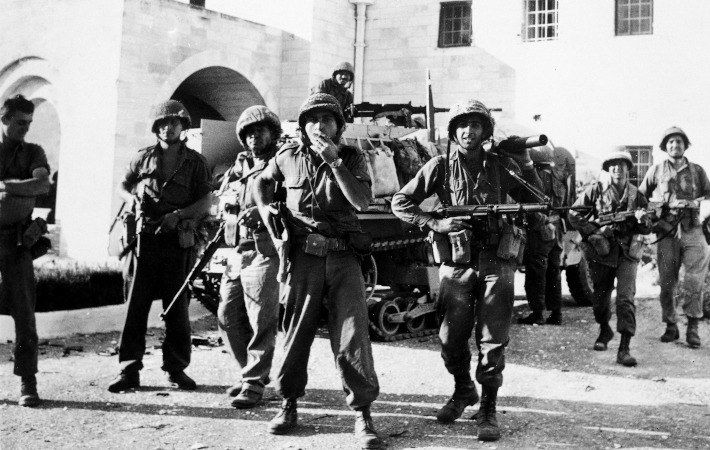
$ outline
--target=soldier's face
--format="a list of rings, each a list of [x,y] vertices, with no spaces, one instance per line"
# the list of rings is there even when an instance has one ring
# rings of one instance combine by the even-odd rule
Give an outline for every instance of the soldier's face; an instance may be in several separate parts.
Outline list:
[[[680,158],[683,156],[686,149],[685,142],[681,135],[672,135],[667,141],[666,145],[666,149],[668,154],[671,158]]]
[[[334,139],[338,131],[338,125],[334,115],[332,112],[324,110],[316,110],[308,113],[305,117],[305,131],[312,143],[315,139],[315,133],[318,132],[326,136],[330,139]]]
[[[474,150],[481,145],[484,131],[484,125],[480,118],[476,116],[464,116],[455,122],[455,134],[457,143],[465,150]]]
[[[23,142],[33,120],[33,114],[16,111],[9,117],[2,118],[2,134],[12,141],[17,142]]]
[[[629,169],[626,160],[614,160],[609,163],[608,169],[612,182],[619,184],[625,183],[628,178]]]
[[[260,156],[268,152],[273,140],[271,130],[269,126],[263,123],[257,123],[249,126],[245,129],[245,140],[249,149],[254,156]]]
[[[349,72],[348,72],[341,71],[336,73],[335,78],[338,83],[343,86],[347,84],[347,83],[351,81]]]
[[[180,141],[183,128],[181,120],[175,117],[171,117],[159,121],[156,125],[158,139],[168,144],[173,144]]]

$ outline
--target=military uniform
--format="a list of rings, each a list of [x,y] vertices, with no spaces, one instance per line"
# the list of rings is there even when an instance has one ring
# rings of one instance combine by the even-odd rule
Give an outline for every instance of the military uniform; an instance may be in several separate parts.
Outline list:
[[[312,87],[310,91],[311,94],[321,93],[328,94],[336,98],[341,107],[347,121],[352,122],[349,113],[350,108],[353,103],[354,99],[352,92],[346,87],[337,82],[335,77],[338,72],[348,72],[350,75],[350,83],[354,78],[354,68],[349,62],[342,62],[337,64],[333,69],[331,78],[324,79],[318,84]]]

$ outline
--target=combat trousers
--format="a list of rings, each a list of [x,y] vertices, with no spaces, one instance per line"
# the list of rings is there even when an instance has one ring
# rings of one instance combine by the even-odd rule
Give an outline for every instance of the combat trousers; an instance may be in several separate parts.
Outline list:
[[[32,257],[29,249],[16,245],[17,239],[17,231],[16,227],[6,230],[0,230],[0,268],[1,286],[0,291],[1,301],[9,311],[15,324],[14,374],[22,377],[36,374],[38,370],[38,338],[35,317],[36,295],[36,287]]]
[[[184,249],[179,246],[176,232],[157,235],[141,235],[140,254],[134,261],[134,273],[128,296],[126,318],[119,346],[119,360],[122,373],[138,371],[143,368],[142,360],[145,349],[148,316],[154,299],[162,299],[163,309],[168,306],[184,281],[193,260],[192,248]],[[163,359],[162,370],[169,372],[183,371],[189,364],[191,355],[191,334],[188,309],[190,297],[185,293],[174,305],[165,317],[165,336],[162,347]]]
[[[541,313],[545,308],[549,311],[560,311],[562,299],[561,288],[561,260],[562,248],[557,238],[547,241],[543,241],[538,232],[529,232],[525,253],[525,288],[528,304],[531,311]]]
[[[241,380],[255,391],[263,391],[272,366],[279,314],[279,284],[275,282],[279,261],[277,256],[266,257],[253,250],[238,252],[234,261],[238,273],[235,278],[230,271],[226,271],[221,281],[220,294],[221,299],[218,309],[218,323],[221,335],[229,351],[236,360]]]
[[[710,262],[710,246],[706,243],[701,227],[694,227],[684,231],[679,225],[678,235],[666,237],[657,243],[657,255],[661,288],[660,297],[662,312],[662,321],[668,323],[677,323],[675,291],[678,284],[679,272],[681,264],[684,268],[684,281],[682,287],[682,306],[687,318],[701,318],[703,314],[703,287]]]
[[[437,314],[439,322],[439,335],[441,342],[441,354],[447,369],[454,376],[470,372],[471,358],[471,351],[468,343],[475,325],[475,337],[478,350],[478,363],[476,371],[476,380],[482,385],[499,388],[503,382],[503,372],[505,365],[505,348],[508,343],[514,303],[514,273],[516,264],[514,260],[506,261],[497,257],[495,248],[484,248],[478,256],[474,253],[471,264],[465,265],[461,264],[445,263],[440,266],[440,294],[437,300]]]
[[[283,359],[280,364],[275,386],[279,394],[285,398],[297,398],[304,395],[307,382],[307,369],[310,352],[321,318],[321,311],[325,310],[331,347],[346,395],[347,404],[353,409],[369,405],[379,396],[379,385],[374,366],[368,328],[369,328],[364,282],[359,262],[351,251],[329,252],[325,258],[306,254],[300,245],[293,245],[290,255],[292,266],[282,297],[284,304],[283,326],[285,333]]]
[[[614,282],[616,278],[616,300],[617,332],[624,334],[635,335],[636,325],[634,296],[635,297],[638,262],[620,256],[617,267],[612,267],[589,260],[589,267],[594,289],[592,299],[594,316],[597,323],[608,323],[611,317],[611,295],[614,288]]]

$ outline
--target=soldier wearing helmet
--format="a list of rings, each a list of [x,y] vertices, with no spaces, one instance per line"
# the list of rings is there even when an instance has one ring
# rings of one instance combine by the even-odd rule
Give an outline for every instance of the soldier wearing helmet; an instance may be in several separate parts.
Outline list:
[[[349,90],[352,85],[354,78],[354,69],[352,64],[348,62],[340,62],[334,66],[331,77],[323,80],[317,85],[311,88],[311,94],[320,93],[329,94],[336,98],[341,107],[346,122],[352,123],[351,111],[351,107],[353,103],[353,94]]]
[[[297,399],[304,395],[307,382],[308,355],[322,315],[326,313],[331,342],[348,406],[356,411],[355,432],[362,448],[374,449],[383,446],[371,418],[370,405],[379,395],[379,385],[373,362],[363,278],[358,255],[368,251],[369,245],[362,233],[356,212],[366,210],[371,199],[371,182],[363,155],[355,148],[338,144],[345,125],[340,105],[334,96],[318,92],[308,97],[299,110],[298,119],[303,143],[283,146],[256,181],[255,197],[263,220],[273,237],[279,238],[281,233],[272,226],[275,216],[287,220],[291,231],[290,268],[286,281],[283,324],[285,330],[283,359],[275,381],[277,391],[283,398],[281,410],[269,424],[269,433],[278,434],[290,433],[297,426]],[[273,188],[278,181],[286,187],[286,208],[278,209],[271,205]]]
[[[562,241],[565,227],[566,215],[554,210],[546,219],[529,228],[524,256],[525,270],[525,287],[528,304],[531,310],[530,315],[518,319],[519,324],[534,325],[542,325],[546,324],[561,325],[562,317],[561,268]],[[530,151],[533,162],[543,185],[542,191],[550,200],[553,207],[571,206],[573,202],[569,193],[574,185],[574,158],[564,147],[544,147]],[[546,320],[542,314],[545,308],[551,312]]]
[[[687,319],[686,341],[691,348],[699,347],[701,342],[698,332],[698,323],[704,314],[710,318],[710,301],[703,302],[704,294],[703,286],[710,262],[710,248],[705,239],[697,210],[686,208],[673,208],[664,207],[662,216],[654,224],[654,231],[660,239],[657,245],[658,264],[661,288],[660,299],[662,311],[662,321],[666,323],[666,329],[661,338],[661,342],[672,342],[680,337],[676,308],[675,290],[681,265],[684,269],[683,288],[680,299]],[[688,160],[685,154],[690,144],[688,136],[681,128],[675,126],[668,129],[663,133],[659,148],[667,154],[667,159],[649,168],[639,188],[651,200],[674,205],[696,207],[699,200],[710,198],[710,182],[703,167]]]
[[[480,101],[470,100],[452,106],[449,112],[448,131],[449,139],[453,143],[448,168],[446,157],[440,156],[429,160],[409,183],[392,198],[393,213],[403,220],[423,228],[429,228],[444,238],[455,239],[462,234],[470,236],[470,262],[442,261],[440,268],[441,284],[437,308],[444,365],[454,378],[455,388],[451,400],[437,412],[438,422],[449,423],[460,417],[466,406],[479,402],[478,392],[470,373],[472,357],[468,342],[474,329],[478,351],[476,379],[482,386],[482,399],[477,419],[479,440],[492,441],[500,438],[495,406],[498,390],[503,381],[504,353],[508,340],[513,311],[513,279],[516,266],[515,257],[507,260],[499,257],[497,237],[505,226],[502,220],[491,221],[491,227],[472,230],[472,224],[463,218],[438,218],[422,210],[419,204],[435,193],[443,204],[464,205],[506,203],[508,195],[518,202],[536,201],[523,185],[510,175],[511,171],[539,189],[541,185],[528,150],[511,156],[486,151],[482,144],[493,136],[494,121],[488,108]]]
[[[277,328],[279,286],[274,281],[278,272],[279,260],[276,249],[268,233],[262,223],[252,195],[254,180],[265,168],[276,152],[281,130],[279,117],[265,106],[257,105],[245,109],[237,121],[236,133],[245,150],[238,155],[233,166],[227,171],[217,194],[223,201],[222,217],[225,221],[225,242],[233,248],[227,259],[227,266],[221,281],[218,314],[218,324],[222,338],[237,364],[239,376],[234,385],[227,389],[227,393],[234,398],[231,405],[240,409],[252,408],[261,401],[265,387],[268,383],[274,351]]]
[[[157,143],[138,151],[128,165],[124,178],[118,188],[118,193],[139,219],[136,239],[129,256],[134,272],[128,291],[126,319],[119,345],[120,374],[108,387],[110,393],[140,387],[139,371],[144,367],[142,361],[145,350],[145,335],[149,311],[154,299],[162,298],[164,308],[171,302],[186,276],[193,260],[195,227],[208,213],[211,205],[211,178],[206,161],[202,155],[186,146],[183,133],[191,124],[190,114],[179,101],[169,100],[158,105],[153,109],[151,130],[157,138]],[[166,336],[162,347],[163,369],[167,374],[168,381],[180,389],[193,390],[197,384],[183,372],[190,362],[191,340],[187,295],[176,302],[165,318]]]
[[[611,295],[616,283],[616,304],[617,330],[621,336],[616,362],[625,366],[635,366],[638,362],[630,353],[630,342],[636,330],[635,308],[634,301],[637,269],[644,243],[641,235],[650,233],[651,222],[645,211],[648,202],[644,194],[629,182],[629,173],[633,166],[632,156],[622,147],[616,147],[603,159],[602,168],[609,176],[589,186],[578,198],[574,205],[592,207],[591,212],[584,210],[570,210],[569,217],[572,226],[579,231],[583,239],[582,247],[589,263],[593,286],[592,302],[595,319],[600,326],[600,331],[593,348],[597,351],[605,351],[614,334],[609,324],[611,316]],[[600,215],[636,211],[633,215],[607,224],[598,224]]]

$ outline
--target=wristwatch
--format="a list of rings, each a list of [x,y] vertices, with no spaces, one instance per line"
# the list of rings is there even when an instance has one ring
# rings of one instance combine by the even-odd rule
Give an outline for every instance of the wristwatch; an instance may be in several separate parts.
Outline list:
[[[337,159],[330,163],[328,164],[333,168],[337,168],[341,166],[343,161],[342,160],[341,158],[337,158]]]

